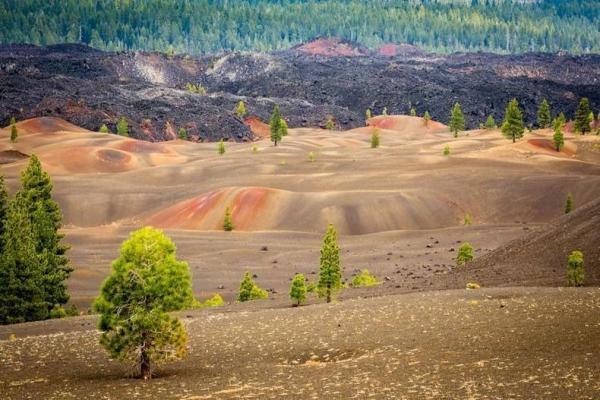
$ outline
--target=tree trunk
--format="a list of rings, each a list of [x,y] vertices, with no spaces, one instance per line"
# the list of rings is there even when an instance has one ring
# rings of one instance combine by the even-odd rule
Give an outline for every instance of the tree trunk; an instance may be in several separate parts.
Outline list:
[[[513,143],[517,142],[516,141],[516,137],[514,134],[512,138],[513,139]]]
[[[329,284],[327,287],[327,291],[326,302],[329,303],[331,302],[331,288]]]
[[[141,376],[144,380],[148,380],[151,379],[151,371],[150,360],[146,350],[145,345],[144,346],[140,355],[140,372]]]

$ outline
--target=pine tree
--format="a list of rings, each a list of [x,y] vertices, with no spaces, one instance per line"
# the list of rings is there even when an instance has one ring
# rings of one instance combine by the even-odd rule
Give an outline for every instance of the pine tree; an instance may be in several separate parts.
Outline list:
[[[372,134],[371,137],[371,148],[378,148],[380,144],[380,139],[379,130],[377,129],[375,129]]]
[[[23,206],[27,208],[27,212],[36,244],[35,249],[38,255],[44,259],[45,270],[43,274],[44,278],[44,290],[47,302],[51,308],[56,304],[62,305],[68,302],[69,296],[67,292],[66,281],[72,271],[66,253],[69,247],[60,243],[65,235],[59,233],[62,223],[62,213],[58,204],[52,198],[52,192],[53,186],[49,175],[44,171],[38,158],[33,154],[28,165],[21,175],[22,189],[17,193],[16,197],[23,202]]]
[[[140,376],[145,379],[152,378],[152,365],[159,361],[182,358],[186,353],[187,336],[184,327],[178,319],[169,315],[169,312],[180,310],[193,304],[190,270],[187,263],[176,259],[176,246],[163,232],[149,227],[146,227],[132,233],[129,239],[123,243],[119,257],[112,264],[112,274],[102,283],[101,293],[93,308],[100,313],[99,329],[103,332],[100,341],[115,359],[135,361],[140,369]]]
[[[335,228],[330,224],[324,237],[321,252],[320,263],[319,280],[317,286],[319,297],[325,297],[327,302],[330,303],[335,292],[342,288],[342,274],[339,256],[340,250],[337,241],[337,234]]]
[[[457,101],[453,107],[451,113],[449,125],[450,129],[453,134],[455,138],[458,137],[458,132],[465,130],[465,121],[463,113],[460,105]]]
[[[246,114],[247,113],[246,108],[244,101],[239,101],[239,102],[235,110],[235,114],[240,118],[243,118]]]
[[[268,293],[257,285],[252,278],[249,272],[246,272],[241,283],[240,282],[240,287],[237,300],[240,302],[242,302],[260,299],[264,299],[268,298]]]
[[[549,127],[551,123],[552,118],[549,104],[547,100],[545,99],[544,98],[538,109],[537,116],[538,123],[539,127],[543,129]]]
[[[468,243],[463,243],[465,244],[461,245],[458,251],[457,257],[456,259],[457,265],[463,265],[468,262],[472,261],[474,257],[473,254],[473,247]]]
[[[430,113],[427,110],[424,114],[423,118],[426,126],[428,126],[431,119]]]
[[[372,118],[372,112],[370,108],[368,108],[365,113],[365,117],[367,121]]]
[[[305,276],[302,274],[296,274],[291,283],[289,295],[292,300],[297,302],[293,305],[298,306],[306,300],[307,289]]]
[[[178,134],[178,138],[181,140],[187,140],[188,138],[188,134],[186,129],[182,127],[182,128],[179,129]]]
[[[560,126],[557,130],[556,128],[553,136],[553,140],[554,146],[557,152],[561,152],[560,151],[564,145],[564,136],[560,128]]]
[[[466,213],[463,220],[463,224],[466,226],[468,226],[472,225],[472,218],[470,214],[468,213]]]
[[[574,251],[568,256],[567,273],[567,282],[569,286],[582,286],[584,282],[585,277],[584,264],[584,254],[580,251]]]
[[[446,145],[443,150],[443,155],[445,156],[449,156],[451,151],[450,150],[450,146],[448,145]]]
[[[226,151],[225,143],[224,142],[221,138],[217,145],[218,154],[220,155],[224,155]]]
[[[227,207],[225,211],[223,226],[224,231],[233,231],[234,227],[232,219],[231,211],[229,207]]]
[[[575,114],[574,128],[576,132],[578,132],[584,135],[587,133],[591,132],[591,125],[592,119],[590,119],[590,112],[591,112],[588,98],[582,98],[580,101]]]
[[[11,134],[10,139],[12,143],[15,143],[17,141],[18,137],[18,130],[16,126],[16,121],[14,117],[12,118],[11,119]]]
[[[118,122],[117,125],[117,133],[118,135],[128,137],[129,135],[129,128],[127,120],[123,117],[121,117]]]
[[[47,297],[45,292],[46,284],[44,277],[44,273],[47,268],[45,264],[47,260],[36,252],[36,239],[28,213],[28,208],[23,199],[17,198],[10,202],[4,222],[4,231],[2,236],[3,250],[0,254],[0,324],[8,324],[46,319],[49,315],[50,304],[46,301]]]
[[[329,117],[326,123],[326,129],[330,130],[334,130],[335,126],[335,124],[333,120],[333,118]]]
[[[109,133],[109,130],[106,124],[104,124],[100,127],[99,132],[102,133]]]
[[[565,214],[566,214],[570,213],[573,209],[573,197],[571,193],[568,193],[565,205],[565,209],[564,210]]]
[[[518,139],[523,138],[524,130],[523,116],[516,99],[512,99],[508,104],[505,113],[505,117],[504,121],[502,125],[502,132],[505,137],[509,139],[512,139],[513,143]]]
[[[282,120],[280,111],[278,105],[275,105],[273,112],[271,116],[269,125],[270,125],[271,140],[274,144],[274,146],[277,146],[277,143],[281,141],[283,136],[282,133],[281,122]]]
[[[492,115],[489,115],[484,125],[485,129],[493,129],[497,128],[496,123]]]
[[[416,110],[414,107],[411,107],[410,112],[410,116],[414,116],[413,117],[417,115]]]

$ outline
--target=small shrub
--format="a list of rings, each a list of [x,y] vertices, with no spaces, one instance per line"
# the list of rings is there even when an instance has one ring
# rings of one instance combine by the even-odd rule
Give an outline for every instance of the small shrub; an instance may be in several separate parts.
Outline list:
[[[443,150],[443,155],[446,156],[450,155],[450,149],[449,145],[446,145]]]
[[[466,289],[470,289],[474,290],[476,289],[480,289],[480,285],[478,283],[472,282],[468,282],[466,286]]]
[[[234,227],[232,219],[231,211],[229,207],[227,207],[225,211],[223,226],[224,231],[225,231],[229,232],[234,230]]]
[[[285,166],[286,165],[286,161],[285,160],[281,160],[280,163],[281,166]]]
[[[80,313],[76,305],[73,304],[67,308],[66,311],[67,316],[71,317],[80,315]]]
[[[205,95],[207,92],[206,88],[205,88],[201,85],[198,84],[198,85],[190,83],[187,83],[186,86],[186,90],[187,90],[192,93],[203,95]]]
[[[463,222],[464,225],[467,226],[472,224],[472,218],[469,213],[465,214]]]
[[[335,124],[332,118],[329,118],[326,123],[326,129],[330,130],[334,130],[335,126]]]
[[[315,156],[313,152],[311,152],[313,151],[309,152],[308,157],[309,162],[314,162],[315,160]]]
[[[208,299],[203,302],[202,301],[194,300],[193,307],[191,308],[204,308],[217,307],[225,305],[225,301],[224,300],[219,294],[215,294],[214,296]]]
[[[291,283],[289,295],[291,300],[295,301],[295,306],[298,306],[306,300],[306,295],[307,291],[305,275],[301,274],[296,274]]]
[[[463,265],[468,262],[472,261],[474,257],[473,252],[473,248],[469,243],[465,243],[459,248],[458,253],[456,259],[457,265]]]
[[[252,148],[252,153],[257,153],[258,151],[258,147],[255,145],[253,145]]]
[[[238,302],[243,302],[258,299],[264,299],[268,298],[268,293],[263,289],[256,285],[249,272],[246,272],[240,286],[238,297]]]
[[[371,139],[371,148],[378,148],[380,144],[380,141],[379,130],[375,129],[372,134]]]
[[[565,214],[566,214],[570,213],[573,209],[573,197],[571,193],[568,193],[565,205]]]
[[[217,147],[219,155],[224,155],[226,151],[225,144],[222,138],[218,143]]]
[[[410,110],[410,116],[415,116],[417,115],[416,110],[413,106]]]
[[[178,138],[181,140],[187,140],[188,138],[188,134],[186,129],[184,128],[180,128],[178,132]]]
[[[239,101],[239,102],[235,110],[236,115],[240,118],[243,118],[246,114],[247,113],[246,109],[245,104],[243,101]]]
[[[109,133],[109,130],[106,124],[104,124],[99,128],[99,132],[102,133]]]
[[[388,111],[387,107],[384,107],[382,113],[382,115],[386,116],[388,115]]]
[[[314,293],[316,291],[317,287],[317,285],[313,282],[309,282],[306,284],[307,292],[308,293]]]
[[[375,276],[371,275],[367,269],[363,269],[360,273],[355,276],[352,281],[352,287],[365,287],[374,286],[380,284],[381,282],[377,280]]]
[[[584,266],[584,257],[582,251],[574,251],[568,256],[567,275],[567,282],[569,286],[582,286],[584,282],[585,275]]]
[[[117,134],[121,136],[128,137],[129,135],[129,130],[128,132],[129,127],[127,119],[125,117],[121,117],[118,122],[117,125]]]
[[[68,315],[67,314],[63,307],[59,306],[60,305],[55,305],[50,312],[50,314],[49,314],[51,319],[57,319],[64,318]]]

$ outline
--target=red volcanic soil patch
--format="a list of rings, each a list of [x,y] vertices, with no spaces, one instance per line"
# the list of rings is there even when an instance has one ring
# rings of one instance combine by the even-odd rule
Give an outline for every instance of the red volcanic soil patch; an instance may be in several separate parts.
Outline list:
[[[131,159],[131,155],[122,151],[111,149],[101,149],[96,152],[96,157],[103,162],[117,164],[125,164],[129,163]]]
[[[147,221],[150,225],[161,228],[195,229],[199,227],[209,212],[214,209],[222,197],[224,192],[221,190],[208,193],[176,204],[154,215]]]
[[[421,56],[426,54],[422,50],[415,46],[407,44],[397,44],[390,43],[382,45],[377,51],[377,55],[388,57],[399,56]]]
[[[156,143],[149,142],[137,140],[130,140],[124,141],[117,145],[118,149],[128,152],[135,153],[149,154],[156,153],[169,153],[168,149],[163,145]]]
[[[17,127],[21,132],[32,133],[54,133],[60,131],[64,131],[81,132],[86,130],[69,123],[59,118],[49,117],[41,117],[27,120],[17,123]]]
[[[259,117],[255,116],[250,116],[244,120],[244,123],[250,128],[254,135],[263,139],[270,137],[270,128],[268,124],[261,121]]]
[[[426,124],[424,120],[420,117],[416,117],[401,115],[397,116],[379,116],[369,119],[368,124],[369,126],[383,129],[401,131],[425,130],[432,131],[446,129],[445,125],[439,122],[431,120]]]
[[[85,146],[77,146],[46,153],[41,160],[45,163],[62,171],[74,174],[89,173],[113,173],[129,171],[133,168],[133,157],[129,154],[125,152],[117,150],[105,148],[99,149],[95,147]]]
[[[574,149],[569,146],[564,146],[559,153],[557,152],[552,141],[548,139],[530,139],[526,142],[536,148],[542,150],[545,152],[551,153],[555,155],[560,155],[573,156],[575,153]]]
[[[28,158],[29,156],[17,150],[5,150],[0,152],[0,164],[8,164],[22,160]]]
[[[269,194],[271,190],[263,188],[248,188],[240,191],[234,198],[232,210],[232,217],[234,225],[237,229],[245,229],[250,227],[259,213],[264,207]]]
[[[330,56],[334,57],[337,56],[365,56],[369,54],[368,49],[351,42],[341,40],[337,38],[319,38],[295,47],[294,50],[313,55]]]

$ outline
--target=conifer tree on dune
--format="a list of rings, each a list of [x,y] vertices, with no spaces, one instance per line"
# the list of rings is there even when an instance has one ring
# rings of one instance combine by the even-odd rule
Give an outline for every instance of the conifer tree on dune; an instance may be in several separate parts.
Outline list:
[[[524,125],[522,112],[519,107],[517,99],[512,99],[508,104],[505,113],[505,117],[504,121],[502,125],[502,132],[505,137],[512,140],[513,144],[518,139],[522,138],[525,130]]]
[[[319,280],[317,286],[319,297],[325,297],[327,302],[330,303],[334,294],[342,288],[342,274],[339,255],[340,251],[337,241],[337,234],[335,228],[330,224],[324,237],[321,252],[320,263]]]
[[[587,133],[591,132],[591,124],[594,118],[590,118],[591,109],[590,111],[589,100],[586,98],[582,98],[580,101],[576,110],[574,124],[575,131],[581,133],[583,136]]]
[[[543,100],[539,107],[537,115],[538,123],[539,127],[543,129],[546,128],[550,127],[550,126],[552,119],[550,108],[548,101],[544,98]]]
[[[271,116],[269,126],[270,126],[271,140],[274,144],[275,147],[279,143],[282,139],[283,135],[282,128],[282,119],[278,104],[275,106]]]
[[[463,113],[460,105],[457,101],[451,110],[451,114],[450,118],[449,127],[455,138],[458,137],[458,132],[465,130],[465,121]]]

